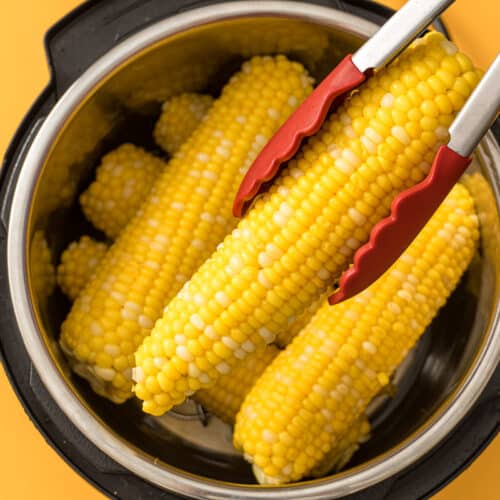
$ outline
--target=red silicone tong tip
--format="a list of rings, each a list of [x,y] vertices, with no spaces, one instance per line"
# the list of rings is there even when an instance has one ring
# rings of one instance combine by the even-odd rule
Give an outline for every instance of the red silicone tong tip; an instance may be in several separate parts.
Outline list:
[[[398,195],[394,200],[391,207],[391,215],[374,226],[368,242],[356,251],[353,264],[341,277],[338,290],[329,299],[329,303],[333,305],[352,297],[366,288],[374,282],[395,262],[414,239],[434,213],[471,162],[471,158],[463,157],[447,146],[441,146],[435,158],[429,173],[423,181]]]
[[[297,109],[270,140],[261,152],[248,171],[241,184],[233,205],[233,213],[237,218],[242,216],[262,189],[265,183],[269,182],[277,175],[280,165],[293,157],[304,139],[316,133],[321,127],[333,103],[361,84],[366,78],[365,74],[358,70],[352,61],[351,55],[347,55]]]

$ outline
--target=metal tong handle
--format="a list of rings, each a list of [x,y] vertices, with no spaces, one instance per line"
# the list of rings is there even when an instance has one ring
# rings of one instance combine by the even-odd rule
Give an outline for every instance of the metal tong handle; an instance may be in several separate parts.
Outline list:
[[[370,69],[378,69],[385,66],[398,55],[425,29],[445,10],[456,0],[410,0],[402,7],[368,40],[356,51],[352,58],[353,62],[362,73]]]
[[[463,156],[470,156],[473,150],[491,125],[500,109],[500,55],[499,53],[454,121],[450,128],[450,140],[448,144],[449,148]]]
[[[377,280],[400,256],[416,237],[437,209],[471,162],[469,156],[494,119],[500,107],[500,57],[499,55],[454,121],[451,129],[452,139],[448,145],[441,146],[435,158],[428,176],[421,182],[396,196],[391,206],[391,214],[375,225],[371,232],[369,241],[355,252],[353,265],[342,276],[339,283],[339,288],[329,299],[330,304],[336,304],[356,295]]]
[[[347,55],[295,111],[275,134],[259,154],[242,181],[234,201],[233,214],[240,218],[248,209],[257,195],[276,177],[282,164],[292,158],[298,150],[303,140],[319,131],[329,111],[369,77],[373,69],[379,68],[392,60],[442,12],[455,0],[410,0],[387,21],[372,38],[365,43],[353,56]]]

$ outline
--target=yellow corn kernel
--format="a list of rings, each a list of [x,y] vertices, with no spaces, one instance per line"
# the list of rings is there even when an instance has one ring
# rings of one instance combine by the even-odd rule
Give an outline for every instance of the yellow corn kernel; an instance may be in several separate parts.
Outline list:
[[[284,351],[277,356],[248,394],[237,417],[234,435],[235,446],[254,459],[254,467],[259,469],[258,477],[265,482],[282,483],[297,481],[315,469],[348,434],[357,420],[363,417],[370,402],[389,381],[391,376],[446,301],[473,257],[479,235],[478,222],[472,198],[464,186],[456,185],[419,235],[393,266],[376,282],[357,296],[334,307],[325,302],[310,322]],[[254,451],[261,441],[280,443],[283,437],[296,434],[294,445],[286,449],[286,463],[276,474],[270,475],[265,470],[273,462],[274,454],[257,458]],[[267,415],[276,408],[281,425],[271,429]],[[277,447],[281,457],[283,448]]]
[[[234,424],[236,416],[245,397],[263,372],[276,356],[279,351],[275,346],[270,345],[256,352],[242,360],[242,363],[229,374],[221,376],[212,387],[198,391],[194,397],[207,410],[229,424]],[[199,369],[192,367],[192,375],[198,375]]]
[[[155,181],[164,169],[165,164],[162,160],[131,144],[124,144],[104,157],[96,172],[96,179],[80,197],[80,201],[84,214],[93,225],[104,232],[109,238],[114,239],[133,217],[149,193]]]
[[[474,199],[477,213],[479,218],[481,230],[481,246],[487,259],[491,259],[494,261],[500,261],[500,223],[498,218],[495,197],[491,186],[483,175],[479,171],[467,173],[463,176],[462,180]],[[474,159],[468,170],[480,167]]]
[[[324,301],[324,297],[321,297],[320,299],[314,302],[303,312],[297,317],[292,317],[288,323],[287,328],[277,333],[275,343],[279,346],[283,348],[290,344],[297,334],[307,325]]]
[[[363,415],[349,430],[342,438],[334,443],[332,449],[319,465],[310,472],[313,477],[322,477],[333,471],[335,472],[344,468],[361,445],[370,439],[371,427],[367,418]]]
[[[100,393],[114,401],[123,401],[132,396],[131,368],[135,365],[131,355],[127,369],[111,368],[128,379],[129,383],[118,388],[113,385],[114,378],[107,371],[103,380],[96,371],[97,355],[109,345],[118,356],[130,344],[137,348],[171,299],[237,222],[231,215],[232,201],[244,174],[268,139],[312,90],[310,78],[301,64],[288,61],[284,56],[271,57],[257,57],[244,64],[242,71],[233,76],[203,121],[170,162],[168,168],[160,176],[139,212],[127,226],[105,256],[95,275],[76,300],[62,328],[61,342],[73,363],[92,369],[79,371],[85,373]],[[193,385],[185,378],[194,364],[204,373],[204,357],[195,354],[206,350],[206,344],[186,345],[191,340],[195,340],[197,328],[204,323],[204,315],[177,318],[190,321],[188,328],[170,343],[161,342],[152,352],[153,356],[135,371],[135,377],[146,384],[138,391],[137,396],[149,397],[149,388],[157,386],[152,381],[145,383],[159,368],[154,362],[155,357],[176,354],[175,362],[166,364],[164,372],[177,384],[170,394],[174,401],[180,402]],[[221,337],[219,353],[213,353],[208,373],[213,378],[218,364],[222,363],[231,342]],[[200,310],[207,299],[201,291],[193,296],[193,303]],[[161,397],[150,403],[153,412]],[[235,319],[228,315],[223,322],[230,323]],[[94,346],[94,339],[103,340]]]
[[[52,263],[52,255],[43,231],[35,231],[32,239],[30,251],[30,268],[31,284],[34,294],[40,302],[44,302],[51,295],[54,290],[56,281],[56,275],[54,266]]]
[[[397,193],[413,185],[425,175],[429,159],[447,138],[447,130],[440,124],[435,130],[422,132],[422,139],[412,139],[400,123],[402,110],[393,110],[395,99],[404,89],[409,94],[411,90],[403,82],[403,77],[414,65],[431,57],[440,64],[448,57],[448,42],[438,33],[430,33],[411,46],[387,68],[378,72],[324,124],[320,132],[305,144],[296,158],[290,161],[267,193],[258,200],[246,216],[212,256],[199,269],[181,293],[171,301],[163,316],[136,353],[136,365],[141,368],[150,358],[152,350],[166,339],[204,339],[206,359],[211,358],[218,343],[212,340],[213,330],[218,337],[228,336],[234,331],[244,332],[251,347],[274,341],[277,335],[286,329],[289,321],[300,314],[321,296],[349,264],[356,249],[366,241],[374,224],[389,213],[392,200]],[[159,406],[146,396],[144,411],[160,414],[168,410],[173,403]],[[157,376],[162,370],[170,369],[177,358],[174,354],[161,369],[156,368],[147,375]],[[224,362],[233,367],[240,361],[234,356],[224,356]],[[416,96],[412,110],[419,110],[425,98]],[[415,70],[413,76],[424,84],[433,72],[426,72],[423,81]],[[191,377],[184,372],[176,382],[179,386]],[[363,126],[352,127],[353,117],[364,120]],[[205,299],[198,306],[192,299],[200,293]],[[369,119],[362,111],[367,104],[370,108]],[[218,376],[215,370],[213,375],[207,385]],[[403,120],[411,120],[409,110]],[[277,296],[281,298],[283,306],[273,298]],[[142,396],[147,394],[138,383]],[[459,109],[453,105],[453,115]],[[234,350],[244,343],[238,342]]]
[[[79,240],[71,243],[61,256],[61,261],[57,269],[57,281],[61,289],[71,300],[75,300],[92,276],[97,266],[104,256],[108,248],[106,244],[92,239],[88,236],[84,236]]]
[[[172,98],[166,101],[162,107],[162,113],[155,127],[154,134],[155,141],[160,146],[168,153],[173,155],[189,137],[199,124],[215,100],[209,95],[186,93]]]

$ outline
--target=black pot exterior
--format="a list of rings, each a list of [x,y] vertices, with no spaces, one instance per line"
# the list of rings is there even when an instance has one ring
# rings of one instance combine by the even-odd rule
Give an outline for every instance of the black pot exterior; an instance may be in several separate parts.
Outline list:
[[[6,239],[9,211],[13,191],[24,155],[39,127],[58,99],[81,74],[97,59],[130,35],[163,18],[197,7],[213,4],[221,1],[185,0],[96,0],[86,2],[55,25],[47,34],[46,45],[52,80],[36,101],[26,116],[6,153],[1,171],[0,200],[0,288],[3,292],[0,297],[0,356],[12,384],[28,415],[51,446],[80,474],[106,495],[123,499],[173,499],[178,497],[146,482],[106,456],[81,433],[55,403],[41,381],[23,345],[15,318],[7,281],[9,273],[6,262]],[[500,368],[496,372],[476,404],[459,426],[429,454],[404,472],[367,489],[349,496],[349,500],[390,500],[426,498],[442,488],[471,463],[498,433],[500,424]],[[357,15],[380,24],[391,15],[391,10],[366,0],[313,0],[312,3],[328,6]],[[498,121],[495,128],[495,137],[500,140]]]

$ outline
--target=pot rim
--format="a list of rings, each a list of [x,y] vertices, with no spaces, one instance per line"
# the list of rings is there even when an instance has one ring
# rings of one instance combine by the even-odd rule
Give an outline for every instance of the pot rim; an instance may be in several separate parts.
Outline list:
[[[8,227],[7,250],[8,280],[14,311],[24,345],[46,388],[62,410],[74,424],[94,445],[121,465],[153,484],[179,494],[201,499],[304,499],[337,498],[367,488],[396,474],[415,462],[427,453],[461,421],[480,395],[494,372],[500,356],[500,304],[496,302],[492,322],[489,326],[486,339],[462,383],[425,425],[395,448],[363,465],[334,477],[275,488],[222,482],[187,473],[167,464],[158,465],[154,458],[118,438],[95,416],[91,413],[67,384],[47,348],[37,323],[29,293],[26,261],[27,233],[32,198],[38,177],[54,142],[66,123],[92,93],[124,63],[144,50],[167,37],[201,25],[237,18],[264,16],[295,18],[338,28],[359,36],[369,37],[378,29],[377,25],[356,16],[328,7],[293,1],[273,1],[263,2],[251,0],[226,3],[217,3],[178,14],[156,23],[124,41],[97,61],[67,90],[54,107],[39,130],[25,158],[14,193]],[[486,137],[484,144],[500,165],[500,152],[492,137]],[[495,197],[500,200],[498,185],[494,185]]]

